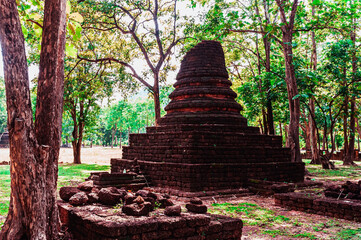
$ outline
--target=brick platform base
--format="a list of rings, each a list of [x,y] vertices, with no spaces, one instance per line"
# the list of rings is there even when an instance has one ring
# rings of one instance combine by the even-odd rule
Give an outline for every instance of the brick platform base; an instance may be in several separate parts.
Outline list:
[[[82,240],[126,240],[130,239],[137,240],[165,239],[180,240],[197,240],[208,239],[206,240],[227,239],[232,240],[241,239],[243,223],[240,219],[231,218],[219,215],[201,214],[183,213],[178,217],[169,217],[159,213],[150,217],[132,217],[119,213],[116,209],[91,205],[80,207],[75,207],[63,202],[58,203],[62,223],[67,226],[69,230],[73,235],[75,239]]]
[[[160,187],[167,187],[179,190],[192,192],[201,191],[210,191],[224,189],[240,189],[247,181],[247,179],[253,179],[281,181],[290,181],[294,182],[303,181],[304,167],[304,163],[291,163],[287,162],[283,163],[224,163],[202,164],[187,164],[160,162],[137,161],[142,171],[152,179],[147,179],[153,186]],[[111,172],[121,172],[126,169],[132,168],[135,161],[123,159],[111,159]]]

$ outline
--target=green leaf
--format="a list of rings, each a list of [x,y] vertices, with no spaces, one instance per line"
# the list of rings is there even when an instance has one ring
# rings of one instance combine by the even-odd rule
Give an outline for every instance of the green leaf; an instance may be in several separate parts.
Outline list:
[[[312,5],[320,5],[321,4],[321,0],[313,0],[312,3]]]
[[[26,39],[28,35],[28,31],[27,28],[22,25],[22,31],[25,39]]]
[[[295,95],[292,99],[293,100],[294,100],[300,97],[300,94]]]
[[[76,47],[72,44],[71,43],[67,43],[66,46],[66,55],[70,57],[75,58],[77,57],[77,51]]]
[[[41,29],[38,25],[34,24],[33,24],[35,35],[39,38],[41,38],[42,34],[42,27]]]

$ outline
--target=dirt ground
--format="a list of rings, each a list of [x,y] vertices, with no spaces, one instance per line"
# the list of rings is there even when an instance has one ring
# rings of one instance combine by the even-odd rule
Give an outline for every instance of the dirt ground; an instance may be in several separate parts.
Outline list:
[[[102,147],[96,147],[90,148],[82,148],[81,153],[81,159],[82,163],[91,164],[106,165],[110,165],[110,158],[121,158],[122,154],[121,149],[117,147],[113,148],[107,147],[106,148]],[[73,152],[72,148],[61,148],[60,151],[59,163],[73,163]],[[9,153],[9,148],[0,148],[0,163],[5,161],[6,162],[10,162]]]

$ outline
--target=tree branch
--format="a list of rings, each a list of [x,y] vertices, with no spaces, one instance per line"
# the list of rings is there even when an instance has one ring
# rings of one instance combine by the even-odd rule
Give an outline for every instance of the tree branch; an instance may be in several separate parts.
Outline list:
[[[151,91],[153,92],[153,87],[137,74],[134,68],[129,64],[125,62],[111,57],[107,58],[95,59],[89,59],[78,56],[78,59],[84,60],[85,61],[98,63],[107,62],[109,63],[114,62],[118,63],[126,67],[132,71],[131,75],[144,85]]]

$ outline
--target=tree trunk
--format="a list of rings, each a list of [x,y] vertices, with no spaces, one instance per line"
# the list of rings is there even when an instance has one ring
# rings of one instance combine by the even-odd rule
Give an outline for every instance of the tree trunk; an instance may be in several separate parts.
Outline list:
[[[355,146],[354,148],[355,140],[355,100],[356,102],[355,97],[352,97],[351,102],[350,124],[350,139],[346,156],[344,160],[343,165],[355,165],[354,161],[355,151]]]
[[[154,73],[154,78],[153,95],[154,100],[155,116],[155,125],[158,126],[160,118],[161,118],[160,102],[159,85],[159,73]]]
[[[344,148],[343,146],[344,154],[343,158],[345,159],[347,154],[348,148],[348,135],[347,131],[348,129],[347,124],[348,120],[347,122],[348,115],[347,117],[348,109],[348,99],[349,98],[345,97],[344,102],[344,108],[343,125],[344,143]]]
[[[311,98],[309,101],[310,114],[309,117],[310,132],[311,146],[312,157],[311,160],[311,164],[321,164],[318,146],[317,145],[318,142],[317,137],[317,131],[315,121],[315,109],[314,100]]]
[[[288,147],[289,147],[288,136],[288,125],[286,124],[284,124],[284,128],[285,138],[285,146]]]
[[[265,134],[263,128],[263,126],[261,120],[258,120],[259,124],[260,128],[259,126],[260,132],[260,134]]]
[[[318,146],[317,147],[318,141],[317,128],[315,114],[315,105],[314,100],[312,97],[309,101],[309,108],[310,112],[309,119],[310,134],[311,140],[311,151],[312,153],[311,164],[321,164],[321,161]],[[312,70],[315,71],[317,70],[317,49],[315,37],[315,33],[313,30],[311,33],[312,44],[311,65]],[[314,18],[315,12],[315,5],[312,5],[312,15]]]
[[[300,153],[299,136],[299,130],[300,108],[299,98],[295,98],[298,94],[297,84],[295,74],[293,63],[293,54],[292,45],[294,26],[294,22],[297,10],[298,4],[298,0],[294,0],[292,5],[291,12],[289,15],[289,20],[286,19],[286,14],[284,6],[284,1],[276,0],[279,9],[281,20],[283,24],[281,27],[282,33],[282,45],[285,62],[285,78],[287,89],[289,104],[290,118],[288,136],[288,145],[291,149],[291,162],[302,162]]]
[[[263,134],[268,134],[268,125],[267,123],[266,112],[265,110],[262,105],[262,110],[263,126]],[[262,126],[261,122],[260,125]]]
[[[117,124],[115,124],[115,125],[112,129],[112,137],[111,144],[111,148],[113,148],[114,144],[114,140],[117,129]]]
[[[327,136],[327,131],[326,127],[323,131],[323,135],[322,150],[325,151],[326,150]]]
[[[351,100],[350,126],[349,129],[350,129],[349,142],[348,150],[343,164],[346,165],[355,165],[354,161],[355,151],[355,127],[356,123],[355,122],[355,108],[356,108],[355,104],[356,100],[354,95],[352,95]],[[351,19],[353,26],[353,31],[351,31],[351,41],[353,42],[352,59],[352,83],[356,81],[357,67],[356,46],[356,27],[354,21],[356,20],[353,18]]]
[[[311,148],[311,134],[309,124],[308,122],[305,122],[305,135],[306,151],[306,156],[307,158],[311,158],[312,156],[311,151],[312,153]]]
[[[280,121],[279,123],[280,135],[283,139],[282,127],[282,123]]]
[[[113,127],[112,130],[112,135],[111,144],[111,148],[113,148],[114,144],[113,146],[114,140],[114,136],[115,132]]]
[[[38,90],[35,128],[33,123],[24,40],[15,0],[0,1],[0,35],[4,64],[5,84],[6,88],[11,164],[10,168],[11,180],[11,195],[8,215],[0,233],[0,239],[58,239],[58,212],[56,204],[57,168],[60,144],[62,108],[63,84],[64,77],[63,64],[65,41],[65,26],[66,2],[62,0],[46,0],[44,10],[44,20],[42,44],[40,59],[40,71],[38,81]]]
[[[76,164],[81,164],[81,155],[82,139],[83,135],[84,123],[80,123],[78,127],[78,135],[77,139],[72,141],[73,151],[73,163]]]
[[[275,134],[274,127],[273,113],[271,96],[270,95],[270,81],[267,77],[266,82],[267,89],[266,98],[267,118],[267,125],[268,133],[269,135],[273,135]],[[271,56],[271,44],[268,37],[264,34],[263,39],[265,51],[265,58],[266,56],[265,62],[266,73],[271,73],[270,54]],[[266,12],[266,15],[268,15],[268,12]],[[269,75],[266,76],[269,77]]]
[[[297,82],[296,84],[295,72],[293,64],[293,53],[291,44],[283,44],[284,54],[285,60],[286,80],[288,96],[289,104],[290,116],[290,120],[288,130],[288,145],[291,149],[291,158],[293,162],[301,162],[302,160],[300,155],[299,134],[300,103],[298,98],[294,99],[295,96],[298,95]],[[283,42],[288,43],[292,43],[292,31],[288,34],[284,34],[283,38]]]
[[[72,109],[71,114],[73,121],[74,126],[72,136],[73,134],[72,148],[73,146],[73,163],[76,164],[81,164],[81,151],[83,134],[84,126],[84,103],[80,101],[79,106],[80,104],[79,111],[79,119],[77,118],[76,113],[76,106],[74,103],[73,106],[74,108]]]
[[[120,132],[119,144],[119,148],[122,148],[122,132]]]

